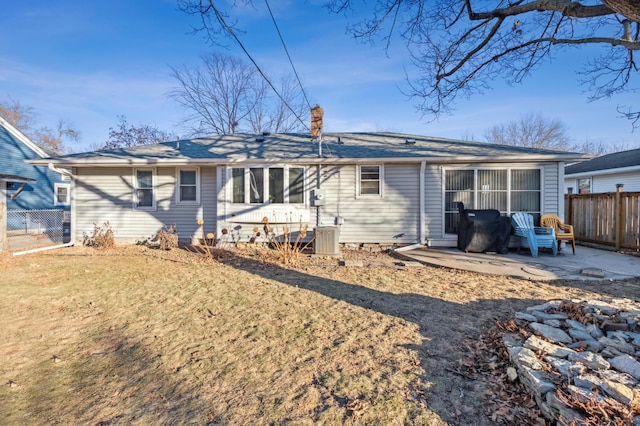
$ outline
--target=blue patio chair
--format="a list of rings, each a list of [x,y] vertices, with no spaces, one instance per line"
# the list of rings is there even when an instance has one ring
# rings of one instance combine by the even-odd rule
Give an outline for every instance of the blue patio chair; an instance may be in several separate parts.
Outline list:
[[[520,237],[520,241],[518,247],[518,254],[521,247],[527,247],[530,249],[532,256],[537,257],[539,248],[551,248],[554,256],[557,255],[558,248],[554,230],[553,228],[538,227],[534,226],[533,216],[526,213],[514,213],[512,216],[512,223],[515,235]]]

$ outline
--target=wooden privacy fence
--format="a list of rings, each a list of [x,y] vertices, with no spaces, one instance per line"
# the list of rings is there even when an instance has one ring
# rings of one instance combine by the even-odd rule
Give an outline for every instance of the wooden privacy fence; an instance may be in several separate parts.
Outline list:
[[[590,194],[565,194],[565,223],[573,225],[576,241],[593,243],[611,246],[617,249],[629,249],[640,250],[640,192],[622,192],[623,187],[620,185],[617,192]]]

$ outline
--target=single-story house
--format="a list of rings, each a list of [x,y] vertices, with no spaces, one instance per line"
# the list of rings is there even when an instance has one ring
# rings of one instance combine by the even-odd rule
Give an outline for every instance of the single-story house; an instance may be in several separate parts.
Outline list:
[[[0,116],[0,250],[6,249],[8,232],[15,229],[21,229],[25,227],[26,218],[25,212],[49,210],[53,209],[66,211],[70,210],[71,190],[71,178],[66,175],[67,171],[54,169],[46,163],[42,165],[29,164],[25,161],[46,158],[51,156],[4,119]],[[46,223],[38,220],[38,225],[52,226],[63,219],[44,215],[37,218],[47,218]]]
[[[54,170],[46,166],[29,164],[25,161],[50,157],[51,153],[45,151],[0,116],[0,173],[5,174],[2,199],[9,210],[60,209],[69,209],[71,180],[64,170]],[[11,175],[17,178],[12,180]]]
[[[265,216],[274,227],[290,223],[294,232],[299,222],[312,228],[335,227],[339,243],[427,244],[433,246],[455,246],[459,214],[456,202],[463,201],[466,208],[496,208],[506,215],[520,211],[528,212],[538,217],[545,213],[563,214],[564,163],[584,158],[580,154],[393,133],[329,133],[316,137],[305,134],[230,134],[104,151],[83,153],[38,160],[31,163],[72,169],[72,232],[77,240],[90,235],[95,225],[109,221],[117,240],[133,242],[150,238],[165,225],[176,225],[181,241],[198,239],[213,232],[218,240],[249,241],[261,230]]]
[[[625,192],[640,192],[640,149],[633,149],[600,156],[589,160],[565,166],[565,193],[570,189],[574,194],[581,193],[598,193],[615,192],[618,184],[622,184]]]

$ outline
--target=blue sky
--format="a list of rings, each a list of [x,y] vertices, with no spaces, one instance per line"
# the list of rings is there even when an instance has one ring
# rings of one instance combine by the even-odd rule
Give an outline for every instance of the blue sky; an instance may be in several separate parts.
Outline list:
[[[35,109],[39,123],[53,127],[59,118],[70,121],[81,133],[81,142],[73,148],[78,151],[107,140],[109,127],[117,126],[119,115],[124,115],[131,124],[150,124],[164,130],[174,130],[185,113],[166,95],[175,85],[169,67],[196,66],[201,55],[221,48],[207,45],[202,34],[191,34],[192,27],[198,24],[197,18],[178,11],[175,0],[115,0],[103,1],[59,0],[6,1],[0,16],[0,99],[11,98]],[[431,123],[416,112],[415,105],[401,93],[405,72],[413,73],[404,45],[396,42],[387,54],[381,47],[358,43],[345,32],[347,18],[329,14],[322,6],[325,0],[270,0],[270,4],[311,103],[319,103],[325,110],[325,131],[392,131],[444,137],[482,140],[486,130],[493,125],[519,119],[524,114],[541,112],[545,117],[561,119],[576,142],[640,145],[640,130],[632,134],[630,122],[617,117],[616,105],[634,105],[633,93],[610,100],[589,103],[575,72],[588,53],[583,51],[562,55],[520,85],[511,87],[499,82],[487,93],[457,103],[455,112]],[[292,72],[263,1],[256,1],[256,8],[235,9],[233,13],[245,31],[240,37],[258,64],[271,75],[280,76]],[[228,53],[246,59],[240,49],[229,42]]]

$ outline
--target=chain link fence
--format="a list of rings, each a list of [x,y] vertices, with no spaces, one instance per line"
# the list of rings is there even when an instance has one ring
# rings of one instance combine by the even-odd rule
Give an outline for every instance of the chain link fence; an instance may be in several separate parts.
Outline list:
[[[7,244],[9,250],[23,250],[65,243],[70,241],[70,213],[68,210],[56,209],[48,209],[44,210],[7,210]]]

